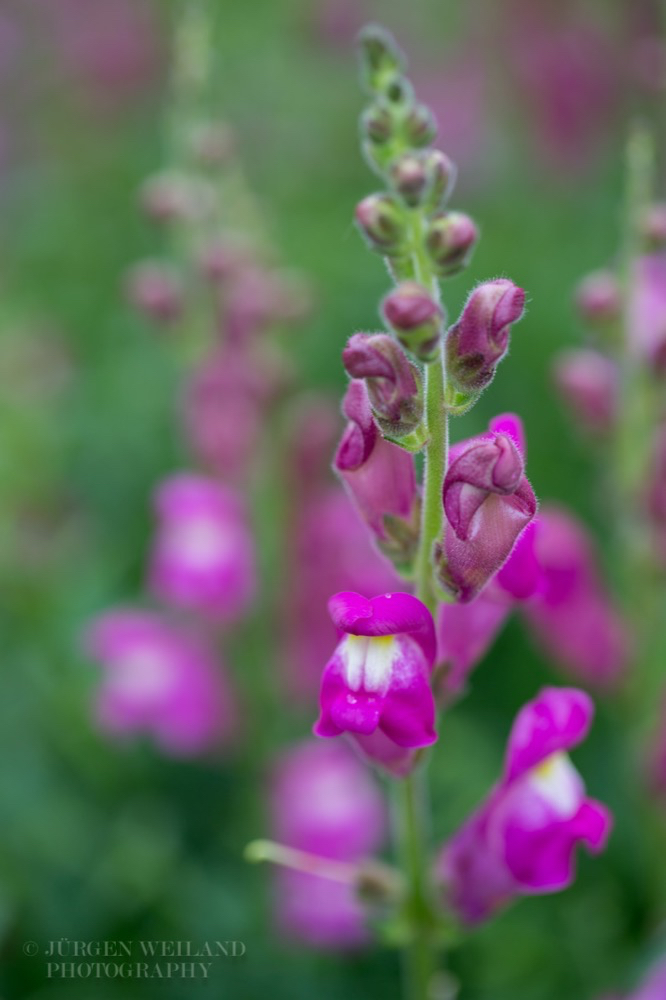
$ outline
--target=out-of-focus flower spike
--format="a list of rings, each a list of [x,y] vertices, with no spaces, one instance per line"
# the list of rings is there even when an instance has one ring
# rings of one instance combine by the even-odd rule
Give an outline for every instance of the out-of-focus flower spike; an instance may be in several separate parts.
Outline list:
[[[184,303],[184,290],[180,274],[175,267],[166,262],[146,260],[138,263],[132,267],[126,278],[126,292],[128,300],[138,311],[154,322],[164,326],[176,323],[183,313]]]

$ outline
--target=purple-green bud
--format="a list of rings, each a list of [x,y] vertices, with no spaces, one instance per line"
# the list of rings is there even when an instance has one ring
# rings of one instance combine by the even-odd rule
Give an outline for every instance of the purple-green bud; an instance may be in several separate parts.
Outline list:
[[[405,255],[406,233],[406,222],[403,209],[395,198],[388,194],[373,194],[362,200],[356,207],[355,218],[360,229],[372,249],[389,256],[401,256]]]
[[[416,104],[406,113],[402,125],[403,133],[410,146],[423,147],[428,145],[435,139],[437,132],[437,124],[433,114],[428,107],[422,104]]]
[[[412,153],[405,153],[392,162],[389,168],[389,180],[396,191],[408,206],[413,207],[421,203],[428,187],[428,176],[422,156]]]
[[[479,392],[492,380],[497,365],[507,352],[511,325],[521,319],[524,311],[525,292],[508,279],[498,279],[478,285],[470,295],[458,321],[448,331],[446,339],[447,373],[454,387],[461,393]]]
[[[457,169],[454,163],[441,151],[437,149],[427,151],[423,155],[423,162],[428,178],[429,188],[425,204],[434,210],[438,210],[442,208],[450,196],[454,187],[457,174]]]
[[[345,369],[353,379],[364,379],[374,417],[384,437],[411,450],[420,450],[424,442],[424,434],[415,433],[421,428],[424,408],[422,381],[418,368],[409,361],[402,349],[393,337],[383,333],[369,334],[357,333],[349,339],[342,356]]]
[[[368,25],[359,33],[358,42],[362,76],[367,89],[373,92],[383,93],[395,76],[401,74],[405,68],[405,59],[394,38],[386,29],[376,25]]]
[[[394,117],[388,107],[379,103],[374,103],[365,110],[361,117],[361,129],[362,137],[367,139],[375,145],[382,145],[389,141],[393,134],[395,126]]]
[[[439,347],[443,314],[442,309],[422,286],[415,282],[404,282],[386,297],[382,306],[382,316],[395,333],[401,344],[419,359],[426,362],[433,360],[437,355]]]
[[[463,213],[451,212],[437,214],[431,220],[425,233],[425,242],[428,255],[438,274],[443,277],[455,274],[464,268],[467,264],[478,238],[478,231],[472,219]]]

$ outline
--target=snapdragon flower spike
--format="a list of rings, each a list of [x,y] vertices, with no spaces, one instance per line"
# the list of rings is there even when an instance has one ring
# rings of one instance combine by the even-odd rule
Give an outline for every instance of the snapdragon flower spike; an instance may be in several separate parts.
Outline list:
[[[320,698],[321,714],[314,728],[315,735],[329,739],[346,732],[366,757],[397,776],[408,774],[416,761],[416,750],[434,743],[437,737],[434,729],[435,713],[430,677],[436,655],[436,640],[433,620],[429,611],[417,598],[405,593],[384,594],[368,600],[353,592],[342,592],[329,600],[329,612],[336,627],[343,636],[324,671]]]
[[[509,557],[521,533],[534,517],[537,509],[536,497],[524,473],[524,462],[518,447],[523,435],[521,422],[514,415],[506,415],[491,424],[491,432],[458,444],[452,449],[451,460],[443,483],[443,501],[446,520],[444,547],[440,543],[436,546],[435,559],[437,576],[442,586],[463,603],[473,600]]]
[[[508,350],[511,326],[523,317],[525,302],[525,292],[508,279],[497,279],[479,284],[471,293],[458,320],[449,330],[446,336],[447,371],[454,388],[465,394],[480,392],[492,380],[498,363],[505,357]]]
[[[586,737],[594,712],[592,701],[585,693],[573,688],[546,688],[519,712],[510,734],[503,776],[479,809],[445,845],[437,865],[447,899],[465,923],[474,924],[486,919],[516,896],[552,892],[566,888],[575,878],[574,851],[579,842],[594,854],[603,849],[611,828],[611,816],[605,806],[587,797],[583,782],[566,753]]]
[[[125,738],[134,733],[150,733],[163,750],[176,756],[186,756],[200,753],[228,741],[234,734],[234,720],[237,710],[231,689],[212,652],[200,637],[172,623],[156,613],[127,609],[105,612],[92,622],[85,637],[85,646],[91,657],[103,665],[104,677],[97,696],[96,714],[101,728],[119,738]]]
[[[617,418],[619,385],[619,372],[614,361],[597,351],[589,349],[564,351],[556,360],[554,368],[554,376],[555,384],[560,394],[582,426],[589,431],[602,433],[611,430]]]
[[[182,473],[168,478],[156,489],[154,504],[158,519],[158,529],[150,560],[149,580],[152,591],[165,603],[199,612],[216,621],[232,621],[242,616],[248,609],[253,599],[256,587],[254,546],[241,496],[231,489],[210,478],[198,474]]]
[[[424,405],[421,374],[415,365],[410,362],[395,339],[385,333],[366,334],[358,333],[350,338],[343,352],[343,364],[351,378],[364,380],[375,419],[384,437],[411,450],[417,450],[423,445],[425,432],[422,427]],[[414,435],[419,428],[423,433]],[[408,447],[413,439],[414,447]]]
[[[539,585],[533,596],[521,605],[521,612],[539,642],[553,659],[578,679],[602,688],[608,688],[617,684],[623,675],[629,655],[630,643],[625,624],[600,579],[592,546],[583,526],[566,511],[551,507],[539,511],[534,538],[534,550],[540,569]]]
[[[402,345],[419,359],[426,362],[434,359],[438,354],[443,316],[442,309],[425,288],[415,282],[403,282],[384,299],[381,312],[384,319],[394,332]]]
[[[401,565],[407,567],[412,559],[418,540],[418,500],[415,469],[413,456],[383,438],[373,418],[370,402],[365,384],[359,380],[352,380],[349,384],[343,403],[342,409],[349,422],[343,434],[334,459],[334,467],[347,489],[359,512],[370,528],[381,551]]]

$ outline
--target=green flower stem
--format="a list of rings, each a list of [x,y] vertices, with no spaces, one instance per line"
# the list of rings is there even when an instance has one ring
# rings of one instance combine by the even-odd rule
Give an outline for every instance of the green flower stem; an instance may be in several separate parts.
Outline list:
[[[404,951],[405,1000],[427,1000],[438,966],[438,950],[435,939],[436,914],[432,898],[429,842],[428,795],[425,766],[423,761],[398,787],[395,813],[398,844],[407,886],[403,915],[407,930],[407,939]],[[442,487],[447,464],[448,444],[448,416],[445,404],[446,379],[443,349],[438,357],[425,367],[425,417],[427,436],[424,459],[423,498],[420,540],[416,561],[415,588],[417,597],[436,615],[437,603],[433,579],[432,552],[435,542],[441,539],[443,530]],[[417,209],[412,218],[413,267],[416,280],[439,302],[439,290],[436,278],[423,251],[423,219]]]
[[[421,765],[405,779],[395,783],[395,825],[397,836],[397,846],[407,887],[402,915],[405,927],[405,942],[403,951],[404,991],[405,1000],[428,1000],[431,994],[430,987],[438,967],[434,937],[436,920],[432,903],[430,889],[429,852],[425,845],[427,825],[427,788],[425,768]]]

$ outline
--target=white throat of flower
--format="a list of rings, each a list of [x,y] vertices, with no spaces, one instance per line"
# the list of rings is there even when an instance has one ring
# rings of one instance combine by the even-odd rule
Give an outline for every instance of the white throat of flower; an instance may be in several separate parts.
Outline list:
[[[580,807],[584,794],[584,790],[581,778],[565,752],[559,752],[549,756],[529,772],[530,787],[545,801],[551,806],[560,818],[568,819],[574,816]]]
[[[363,690],[383,695],[389,687],[397,651],[396,636],[371,637],[347,635],[340,646],[340,655],[342,659],[345,681],[348,688],[353,691]]]

